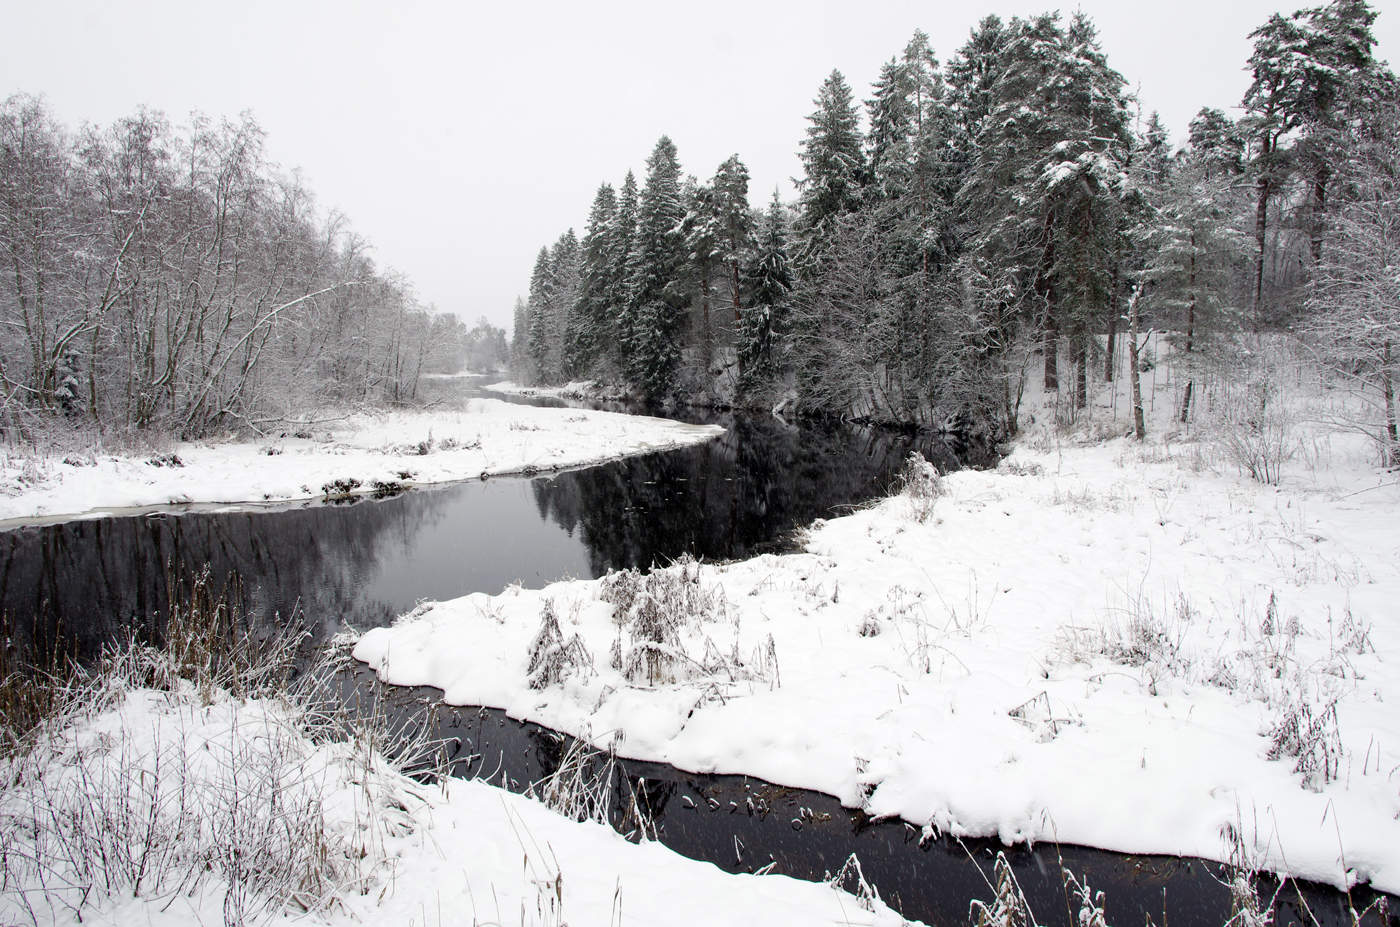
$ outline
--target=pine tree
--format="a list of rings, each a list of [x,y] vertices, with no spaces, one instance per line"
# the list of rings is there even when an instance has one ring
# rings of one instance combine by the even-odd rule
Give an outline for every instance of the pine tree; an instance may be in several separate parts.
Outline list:
[[[569,376],[579,377],[598,374],[602,370],[604,349],[611,339],[612,320],[610,311],[609,288],[612,272],[612,239],[618,206],[616,193],[610,184],[603,183],[596,192],[583,238],[580,244],[578,296],[570,319],[571,327],[567,335],[566,371]]]
[[[527,349],[531,382],[549,382],[549,352],[554,328],[551,313],[553,290],[550,255],[548,247],[542,247],[538,253],[531,278],[527,303],[528,331]]]
[[[572,319],[578,297],[580,278],[580,245],[572,227],[562,234],[550,251],[550,267],[551,289],[549,299],[550,326],[547,353],[548,382],[562,383],[565,379],[566,358],[577,355],[577,348],[569,343],[570,332],[577,332],[577,323]]]
[[[798,184],[800,193],[798,230],[804,250],[810,255],[819,253],[822,240],[834,218],[858,207],[865,178],[865,168],[858,114],[850,89],[841,73],[835,69],[823,83],[815,101],[817,108],[811,115],[800,154],[805,174]]]
[[[793,283],[788,251],[786,226],[783,207],[775,190],[757,237],[757,246],[746,274],[752,304],[741,312],[737,320],[736,343],[740,373],[739,386],[741,393],[751,394],[759,384],[773,375],[776,364],[776,346],[785,329],[785,312]]]
[[[1054,203],[1056,238],[1055,287],[1069,328],[1075,363],[1075,406],[1087,405],[1087,375],[1092,332],[1111,315],[1115,316],[1120,263],[1126,248],[1127,219],[1125,198],[1130,194],[1127,169],[1132,149],[1124,78],[1109,67],[1097,41],[1096,31],[1086,16],[1076,12],[1065,33],[1064,73],[1067,93],[1060,94],[1054,114],[1061,138],[1053,147],[1043,173],[1044,193]],[[1165,150],[1165,134],[1158,125],[1158,138],[1149,140],[1143,152],[1147,170],[1165,173]]]
[[[735,324],[739,321],[742,295],[742,269],[752,250],[754,230],[753,214],[748,199],[749,173],[736,153],[720,165],[712,182],[715,256],[725,275],[725,283]]]
[[[1201,159],[1206,170],[1213,176],[1235,177],[1242,173],[1244,166],[1244,141],[1235,123],[1219,109],[1206,107],[1199,110],[1190,122],[1188,131],[1190,148]]]
[[[681,351],[684,293],[679,283],[686,256],[681,226],[686,212],[681,194],[681,173],[674,143],[663,135],[647,161],[647,178],[638,201],[636,228],[630,254],[630,277],[629,281],[630,329],[626,341],[625,371],[632,384],[648,402],[665,398],[675,387]]]
[[[1400,414],[1396,393],[1400,372],[1400,287],[1397,283],[1397,270],[1400,266],[1400,151],[1394,140],[1400,136],[1400,101],[1393,96],[1373,109],[1367,126],[1356,126],[1340,140],[1349,157],[1342,163],[1329,232],[1308,290],[1306,327],[1324,359],[1332,363],[1341,381],[1375,391],[1355,424],[1378,443],[1385,467],[1400,467]]]
[[[1251,143],[1250,169],[1255,183],[1255,267],[1251,306],[1255,326],[1278,321],[1265,289],[1265,268],[1268,255],[1270,207],[1299,167],[1308,185],[1307,225],[1312,258],[1320,256],[1327,188],[1338,152],[1332,144],[1350,103],[1373,96],[1387,82],[1371,51],[1376,43],[1370,27],[1377,15],[1363,0],[1335,0],[1327,5],[1298,11],[1286,18],[1277,13],[1249,35],[1255,45],[1249,61],[1253,79],[1243,101],[1246,114],[1241,124]],[[1300,136],[1296,146],[1288,145],[1295,132]]]

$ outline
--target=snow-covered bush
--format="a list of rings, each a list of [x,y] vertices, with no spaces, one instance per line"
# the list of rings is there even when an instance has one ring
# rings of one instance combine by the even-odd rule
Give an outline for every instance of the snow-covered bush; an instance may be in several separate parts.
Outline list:
[[[906,458],[898,479],[899,492],[905,501],[910,519],[924,524],[932,517],[936,501],[946,493],[942,474],[916,450]]]
[[[566,641],[563,636],[552,599],[546,599],[541,614],[541,624],[529,647],[529,661],[527,671],[527,682],[532,689],[543,689],[560,683],[570,676],[577,674],[592,674],[593,660],[581,638],[576,634]]]
[[[634,684],[658,685],[713,671],[712,646],[708,647],[705,659],[697,660],[687,652],[682,632],[687,628],[694,628],[724,620],[728,612],[723,590],[701,582],[701,564],[686,554],[670,566],[644,575],[631,570],[610,573],[601,582],[599,597],[614,607],[614,620],[620,628],[611,663]],[[623,643],[624,631],[628,642]]]
[[[615,754],[590,748],[586,738],[572,740],[563,755],[557,768],[529,786],[524,794],[536,799],[559,814],[577,821],[591,821],[617,827],[625,836],[641,839],[656,839],[656,824],[648,802],[621,777]],[[622,795],[621,785],[630,786],[623,807],[614,807],[614,798]]]
[[[1212,424],[1218,444],[1227,457],[1254,480],[1269,485],[1278,485],[1283,465],[1293,458],[1298,449],[1294,416],[1283,400],[1275,372],[1265,368],[1257,371],[1242,388],[1222,391],[1213,409]]]
[[[969,910],[969,922],[972,927],[1036,927],[1037,923],[1016,877],[1004,852],[998,852],[994,865],[994,882],[987,882],[993,893],[992,901],[972,900]]]
[[[1307,698],[1300,696],[1291,699],[1283,705],[1271,728],[1268,758],[1274,760],[1289,756],[1297,759],[1293,772],[1303,774],[1303,786],[1316,790],[1336,779],[1344,753],[1336,711],[1337,699],[1332,699],[1321,705],[1314,705]]]

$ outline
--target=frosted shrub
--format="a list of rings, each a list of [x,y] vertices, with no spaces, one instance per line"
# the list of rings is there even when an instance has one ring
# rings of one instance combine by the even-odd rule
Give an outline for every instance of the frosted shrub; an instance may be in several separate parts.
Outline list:
[[[599,598],[613,606],[614,621],[619,625],[619,635],[613,649],[612,664],[633,683],[654,685],[673,682],[693,672],[710,672],[716,668],[714,659],[697,661],[687,654],[682,637],[683,629],[718,622],[727,617],[728,611],[722,589],[707,587],[701,580],[701,564],[688,555],[684,555],[670,566],[644,575],[632,570],[611,573],[602,580]],[[628,646],[623,645],[623,633],[629,638]]]
[[[1303,786],[1317,791],[1337,778],[1343,753],[1337,716],[1335,699],[1319,706],[1312,705],[1305,699],[1299,698],[1285,703],[1274,722],[1270,734],[1270,747],[1267,755],[1272,761],[1286,757],[1297,757],[1294,772],[1303,774]]]
[[[866,879],[857,856],[853,852],[834,875],[827,871],[824,881],[831,887],[854,896],[858,907],[867,912],[874,912],[881,904],[880,896],[875,886]]]
[[[563,636],[552,599],[546,599],[542,610],[540,627],[530,645],[527,672],[527,681],[531,689],[544,689],[560,683],[570,676],[577,674],[590,675],[593,669],[593,661],[581,638],[576,634],[566,641]]]
[[[1105,896],[1102,891],[1096,892],[1092,891],[1086,876],[1082,881],[1066,868],[1061,868],[1062,878],[1078,906],[1077,917],[1077,927],[1107,927],[1106,916],[1104,908]]]
[[[617,824],[624,837],[643,839],[656,839],[656,827],[649,803],[632,784],[623,778],[614,753],[595,750],[583,739],[571,740],[557,768],[528,787],[525,794],[560,814],[577,821],[591,821],[608,825]],[[614,807],[614,796],[621,798],[624,785],[629,794],[621,807]]]
[[[1247,385],[1243,391],[1229,391],[1218,403],[1215,416],[1217,442],[1226,456],[1257,482],[1271,485],[1278,485],[1283,465],[1293,458],[1298,448],[1292,416],[1282,403],[1277,385],[1266,371]]]
[[[925,523],[932,517],[936,501],[946,493],[942,474],[917,451],[910,454],[903,465],[898,479],[899,491],[906,501],[909,516],[916,522]]]
[[[995,895],[990,902],[972,900],[969,911],[969,921],[972,927],[1036,927],[1037,922],[1031,912],[1028,903],[1004,853],[999,851],[994,866],[994,882],[988,883]]]

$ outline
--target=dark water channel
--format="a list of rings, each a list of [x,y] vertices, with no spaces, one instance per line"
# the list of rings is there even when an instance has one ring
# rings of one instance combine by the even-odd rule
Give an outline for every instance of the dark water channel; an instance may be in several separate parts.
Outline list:
[[[1132,856],[1083,847],[1046,845],[1006,847],[990,839],[960,841],[941,836],[923,841],[919,830],[900,820],[877,821],[823,793],[784,787],[746,776],[694,774],[666,765],[592,755],[591,774],[606,784],[613,827],[626,834],[638,830],[634,804],[651,816],[651,836],[678,853],[735,873],[765,870],[813,881],[828,880],[854,853],[866,879],[900,915],[932,925],[968,925],[970,899],[991,900],[996,856],[1004,852],[1037,923],[1050,927],[1080,927],[1078,902],[1065,887],[1062,866],[1104,895],[1103,908],[1109,925],[1226,925],[1232,918],[1231,897],[1220,865],[1172,856]],[[573,740],[536,724],[518,721],[495,709],[450,707],[442,704],[440,689],[381,686],[367,668],[360,664],[341,680],[348,698],[377,700],[397,722],[417,727],[426,722],[443,745],[448,773],[521,792],[560,769]],[[1357,927],[1350,914],[1373,904],[1378,895],[1366,890],[1353,891],[1351,899],[1326,886],[1256,879],[1262,899],[1274,898],[1273,927]],[[1359,923],[1384,927],[1400,925],[1395,899],[1389,899],[1391,914],[1384,920],[1374,906]],[[853,877],[841,881],[846,890],[858,889]]]
[[[950,467],[957,463],[941,442],[846,425],[793,425],[771,417],[710,417],[728,430],[721,438],[699,446],[545,476],[465,482],[352,504],[104,518],[0,531],[0,607],[15,632],[72,638],[79,653],[92,653],[128,625],[149,625],[166,607],[168,564],[189,571],[208,565],[214,579],[239,574],[249,608],[263,615],[302,614],[319,641],[348,626],[362,630],[387,623],[422,600],[498,591],[515,581],[534,587],[567,577],[596,577],[613,568],[646,567],[687,554],[712,561],[790,548],[794,530],[885,493],[911,449]],[[658,839],[679,852],[740,873],[764,868],[811,880],[838,870],[852,852],[884,899],[906,916],[934,924],[967,924],[969,899],[991,897],[985,881],[999,846],[985,841],[920,843],[918,831],[901,822],[873,822],[822,794],[783,788],[744,777],[692,775],[666,766],[628,761],[612,781],[620,797],[638,794],[655,816]],[[1070,924],[1075,920],[1059,875],[1059,859],[1107,895],[1110,924],[1221,925],[1230,918],[1229,895],[1208,863],[1172,858],[1127,857],[1086,848],[1007,849],[1017,877],[1042,924]],[[401,722],[431,725],[456,751],[451,771],[519,790],[556,769],[569,742],[551,731],[507,718],[500,711],[444,708],[433,690],[385,690],[362,670],[342,678],[356,694],[384,693]],[[1311,886],[1303,890],[1312,913],[1322,925],[1349,923],[1340,894]],[[1291,886],[1280,893],[1275,924],[1309,923]]]

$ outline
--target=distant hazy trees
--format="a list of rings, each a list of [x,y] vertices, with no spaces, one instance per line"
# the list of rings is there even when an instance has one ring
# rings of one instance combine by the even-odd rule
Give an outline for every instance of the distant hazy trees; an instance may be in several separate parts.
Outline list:
[[[456,322],[432,316],[418,305],[407,282],[375,269],[363,241],[347,230],[340,216],[321,220],[300,177],[279,175],[263,156],[263,133],[250,118],[215,123],[198,116],[187,129],[174,129],[162,115],[144,110],[110,125],[71,133],[55,122],[41,102],[21,95],[0,106],[0,425],[23,430],[55,420],[195,435],[215,429],[256,428],[316,404],[411,399],[423,368],[461,342]]]

